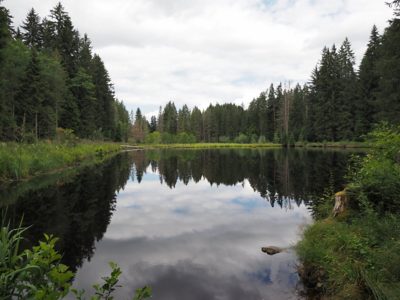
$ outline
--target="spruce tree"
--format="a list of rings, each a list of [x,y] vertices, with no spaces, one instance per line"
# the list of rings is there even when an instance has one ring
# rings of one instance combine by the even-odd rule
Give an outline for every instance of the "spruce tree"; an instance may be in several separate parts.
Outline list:
[[[73,27],[71,19],[60,2],[51,11],[50,17],[54,31],[55,37],[55,41],[54,46],[59,52],[61,56],[62,62],[71,79],[77,71],[78,67],[78,62],[77,60],[79,52],[79,35],[77,31]]]
[[[72,94],[77,105],[79,112],[80,119],[79,126],[76,131],[79,136],[87,138],[91,137],[96,129],[95,116],[97,112],[96,109],[95,86],[94,86],[92,78],[83,68],[80,68],[74,77],[71,79],[69,87]]]
[[[22,39],[23,41],[28,47],[33,48],[39,49],[41,48],[43,43],[41,33],[42,35],[41,21],[39,16],[35,11],[33,7],[29,12],[26,18],[21,27],[23,30],[22,35]]]
[[[269,88],[267,100],[267,106],[266,127],[266,136],[267,140],[272,141],[274,137],[275,129],[275,90],[273,84],[271,84]]]
[[[18,105],[16,108],[16,117],[18,126],[20,127],[24,138],[26,133],[31,133],[37,141],[39,134],[39,130],[38,126],[39,122],[39,114],[43,100],[43,90],[39,66],[39,62],[36,50],[33,48],[31,55],[31,59],[27,67],[25,75],[22,81],[22,83],[17,95]]]
[[[190,111],[187,105],[185,103],[182,108],[178,112],[178,127],[177,131],[178,133],[189,132],[190,130]]]
[[[361,121],[357,119],[356,112],[356,106],[359,98],[358,97],[359,94],[357,82],[357,76],[354,69],[355,61],[354,53],[351,47],[350,41],[346,38],[340,47],[337,58],[339,65],[339,88],[337,102],[337,108],[335,116],[337,124],[336,125],[336,134],[333,140],[353,140],[355,124]]]
[[[0,64],[2,61],[2,57],[1,53],[2,49],[4,49],[11,37],[12,30],[11,25],[12,24],[11,17],[8,10],[4,7],[0,6]],[[0,4],[4,1],[0,0]]]
[[[156,116],[151,116],[149,129],[150,133],[151,133],[157,130],[157,120]]]
[[[372,124],[376,121],[375,118],[377,111],[377,101],[376,97],[379,86],[379,75],[377,71],[377,66],[380,56],[379,50],[380,52],[381,39],[377,27],[374,25],[372,29],[367,49],[362,59],[359,70],[360,96],[356,109],[356,114],[355,135],[359,136],[368,132],[372,129]]]
[[[375,121],[386,121],[395,124],[400,124],[400,55],[399,57],[400,49],[400,19],[395,18],[389,22],[391,23],[382,36],[382,44],[379,51],[381,56],[377,64],[377,73],[380,79],[379,82],[379,87],[377,93],[377,110]]]
[[[92,47],[91,42],[86,33],[83,38],[80,39],[79,48],[79,57],[78,62],[80,67],[81,67],[86,70],[85,71],[89,73],[91,70],[93,56],[92,53]]]
[[[289,122],[289,127],[295,141],[298,141],[300,136],[304,132],[305,124],[305,108],[306,108],[303,90],[299,84],[297,84],[293,91],[293,101],[290,110],[291,110]]]
[[[197,141],[201,141],[203,137],[203,126],[202,113],[198,107],[196,105],[192,110],[190,118],[191,130],[191,131],[195,136]]]
[[[171,134],[176,134],[177,132],[177,111],[174,103],[170,101],[171,102],[168,102],[164,109],[163,114],[163,124],[164,132],[167,132]]]
[[[105,137],[113,139],[114,137],[116,122],[116,114],[114,104],[114,94],[113,89],[109,75],[100,56],[94,55],[92,62],[91,70],[91,74],[95,88],[95,97],[97,100],[97,106],[96,110],[97,112],[95,121],[98,128],[101,128]]]

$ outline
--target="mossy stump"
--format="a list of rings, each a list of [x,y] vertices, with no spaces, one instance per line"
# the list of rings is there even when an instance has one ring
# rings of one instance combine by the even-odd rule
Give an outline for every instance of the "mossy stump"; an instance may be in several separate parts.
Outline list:
[[[344,191],[337,192],[335,195],[335,204],[333,210],[333,217],[336,217],[342,214],[347,210],[349,202],[349,199],[346,190],[342,190]]]

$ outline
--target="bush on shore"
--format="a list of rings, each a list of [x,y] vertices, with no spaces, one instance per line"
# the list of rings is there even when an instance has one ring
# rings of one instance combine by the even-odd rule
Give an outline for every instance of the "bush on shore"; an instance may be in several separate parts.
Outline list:
[[[297,245],[298,254],[306,271],[304,275],[310,278],[305,278],[313,289],[328,299],[396,299],[400,294],[400,141],[400,127],[393,127],[383,124],[370,135],[374,147],[367,156],[360,160],[358,166],[349,173],[349,182],[346,192],[349,197],[349,204],[348,211],[339,218],[328,217],[317,221],[306,229],[302,240]],[[334,202],[328,198],[319,205],[321,209],[331,210],[333,206],[325,204]],[[331,215],[327,210],[324,215]]]

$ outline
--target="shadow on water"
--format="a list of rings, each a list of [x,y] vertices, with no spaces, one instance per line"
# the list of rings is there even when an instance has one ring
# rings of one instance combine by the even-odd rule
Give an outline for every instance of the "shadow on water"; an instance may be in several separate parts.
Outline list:
[[[260,252],[260,247],[270,242],[282,246],[287,246],[298,238],[298,228],[310,219],[314,199],[320,196],[329,184],[336,190],[343,188],[347,162],[352,152],[338,151],[267,149],[224,149],[220,150],[155,150],[124,152],[103,164],[85,168],[78,172],[18,186],[0,192],[0,202],[5,203],[7,196],[12,194],[15,199],[8,207],[8,213],[16,223],[24,215],[24,225],[29,226],[28,246],[42,237],[43,233],[53,234],[60,238],[58,248],[64,255],[63,261],[74,270],[78,270],[76,284],[78,288],[87,288],[107,272],[107,261],[113,260],[124,267],[123,291],[117,296],[124,298],[136,287],[148,284],[153,287],[155,294],[154,299],[283,299],[296,299],[295,289],[298,283],[298,277],[295,271],[296,256],[292,252],[280,254],[271,258]]]

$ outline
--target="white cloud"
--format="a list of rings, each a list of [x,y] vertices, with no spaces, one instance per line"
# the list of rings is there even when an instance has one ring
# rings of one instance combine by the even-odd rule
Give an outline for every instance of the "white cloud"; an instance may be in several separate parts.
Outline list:
[[[75,25],[82,33],[87,32],[91,38],[95,49],[103,58],[115,85],[117,97],[123,100],[130,110],[140,106],[145,113],[157,111],[159,106],[173,99],[180,107],[183,103],[204,108],[211,102],[226,102],[247,103],[268,87],[270,82],[276,83],[280,81],[306,82],[325,45],[340,44],[346,36],[350,39],[359,62],[364,51],[373,24],[377,24],[382,31],[391,15],[391,10],[385,6],[384,1],[368,0],[343,0],[337,1],[315,0],[177,0],[173,1],[155,0],[90,0],[86,1],[66,0],[63,2]],[[18,25],[33,6],[43,17],[56,4],[56,0],[5,0],[4,4],[15,17],[15,21]]]

